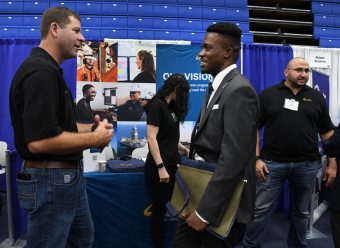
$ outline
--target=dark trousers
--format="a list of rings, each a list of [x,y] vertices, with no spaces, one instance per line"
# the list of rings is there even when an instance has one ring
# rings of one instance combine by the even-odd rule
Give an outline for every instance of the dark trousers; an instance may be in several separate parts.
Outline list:
[[[234,223],[229,234],[225,239],[221,239],[206,231],[200,232],[195,231],[195,230],[188,226],[184,219],[178,219],[175,235],[172,248],[202,248],[200,247],[207,248],[234,248],[238,241],[239,227],[239,223]]]
[[[164,248],[164,216],[166,212],[166,203],[170,200],[174,185],[175,181],[175,174],[177,170],[178,166],[171,166],[165,167],[170,177],[170,183],[159,183],[160,180],[157,166],[145,164],[145,175],[151,194],[152,201],[153,205],[153,212],[151,216],[151,228],[153,241],[156,248]]]
[[[335,210],[331,208],[331,212],[330,219],[332,233],[334,245],[334,248],[340,248],[340,212]]]

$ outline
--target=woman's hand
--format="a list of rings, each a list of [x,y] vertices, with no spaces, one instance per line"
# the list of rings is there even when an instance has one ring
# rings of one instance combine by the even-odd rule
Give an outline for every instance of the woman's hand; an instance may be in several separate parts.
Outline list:
[[[189,157],[190,150],[186,148],[185,153],[187,157],[188,159]]]
[[[169,175],[164,166],[163,167],[158,169],[160,180],[161,183],[169,183]]]

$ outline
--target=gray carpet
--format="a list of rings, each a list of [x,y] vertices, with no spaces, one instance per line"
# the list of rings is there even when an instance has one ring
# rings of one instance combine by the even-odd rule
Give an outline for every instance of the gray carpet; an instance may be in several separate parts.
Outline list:
[[[283,213],[272,213],[265,232],[264,237],[262,241],[262,248],[287,248],[287,243],[286,245],[288,231],[290,226],[290,220],[285,218]],[[320,239],[311,239],[307,240],[308,248],[334,248],[333,241],[329,219],[330,215],[330,211],[328,211],[315,223],[314,227],[319,231],[328,236],[328,238]],[[243,245],[241,241],[235,248],[242,248]]]
[[[263,240],[263,244],[262,248],[287,248],[286,241],[287,235],[289,228],[290,223],[289,219],[284,219],[284,213],[273,213],[270,218]],[[314,227],[320,231],[324,234],[328,236],[328,238],[322,239],[314,239],[308,240],[308,248],[334,248],[332,236],[329,219],[330,213],[328,210],[317,222]],[[6,193],[0,193],[3,203],[2,210],[0,214],[0,244],[6,239],[8,238],[8,225],[7,208],[7,204]],[[243,248],[242,242],[240,242],[235,248]],[[20,239],[25,239],[25,234]],[[131,248],[130,246],[125,248]]]

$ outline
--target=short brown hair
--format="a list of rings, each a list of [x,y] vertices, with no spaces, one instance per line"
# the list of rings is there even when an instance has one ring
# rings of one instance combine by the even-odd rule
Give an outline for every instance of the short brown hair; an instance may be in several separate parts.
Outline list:
[[[65,28],[66,25],[70,23],[70,21],[69,17],[72,16],[79,20],[81,23],[81,19],[77,13],[70,9],[63,7],[53,7],[48,9],[47,9],[44,13],[41,19],[40,29],[41,37],[42,40],[46,39],[50,28],[50,25],[54,22],[56,22],[61,28]]]

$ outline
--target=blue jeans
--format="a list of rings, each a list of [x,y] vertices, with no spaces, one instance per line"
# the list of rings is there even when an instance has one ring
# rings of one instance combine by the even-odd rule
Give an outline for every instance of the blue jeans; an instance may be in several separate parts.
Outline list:
[[[318,166],[318,162],[308,162],[310,161],[288,163],[268,161],[263,160],[269,171],[269,173],[265,173],[266,180],[261,183],[257,178],[256,187],[255,212],[254,221],[252,224],[247,225],[245,236],[243,242],[245,247],[253,247],[260,248],[262,239],[268,219],[272,212],[275,203],[287,178],[289,181],[291,208],[290,229],[288,234],[287,243],[288,247],[292,248],[299,247],[307,247],[306,235],[308,218],[309,218],[309,201],[315,187],[316,175]]]
[[[85,178],[82,174],[81,168],[75,169],[46,169],[46,161],[44,161],[42,169],[38,168],[34,168],[22,167],[22,172],[26,172],[30,174],[31,180],[26,181],[17,179],[19,203],[21,208],[28,212],[27,241],[26,248],[57,248],[74,247],[91,248],[94,240],[94,228],[87,199]]]

